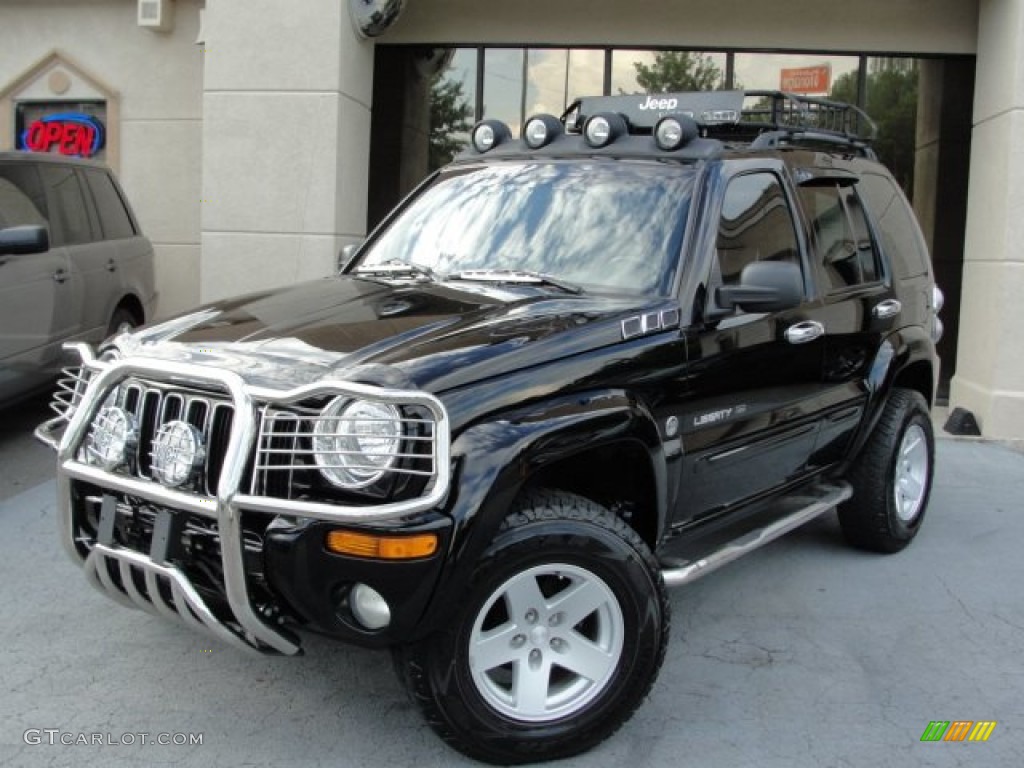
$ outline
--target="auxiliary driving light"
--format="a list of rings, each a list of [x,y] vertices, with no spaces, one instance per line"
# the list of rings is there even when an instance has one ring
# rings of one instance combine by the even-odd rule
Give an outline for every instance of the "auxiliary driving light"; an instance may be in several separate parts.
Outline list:
[[[105,470],[110,471],[124,463],[135,446],[138,436],[136,420],[132,414],[117,406],[104,406],[93,423],[87,438],[85,449],[87,460],[91,463],[99,466]]]
[[[357,583],[350,592],[350,608],[355,619],[365,628],[371,630],[379,630],[389,625],[391,618],[390,609],[386,601],[377,591],[362,583]]]
[[[505,123],[497,120],[483,120],[472,129],[472,143],[475,150],[479,153],[485,153],[511,138],[511,131]]]
[[[202,443],[202,436],[198,429],[185,421],[173,420],[161,426],[153,442],[152,459],[152,471],[157,480],[167,487],[177,487],[183,485],[191,476],[194,470],[205,461],[205,450]]]
[[[606,146],[623,134],[627,133],[628,129],[624,118],[620,115],[613,113],[599,113],[587,119],[584,128],[584,137],[588,145],[595,148],[600,148]]]
[[[563,132],[562,124],[555,116],[548,114],[541,114],[532,117],[526,122],[523,131],[523,139],[529,148],[538,149],[550,143]]]
[[[672,151],[678,149],[699,135],[697,126],[692,119],[681,116],[667,116],[659,120],[654,130],[654,138],[659,149],[666,151]]]

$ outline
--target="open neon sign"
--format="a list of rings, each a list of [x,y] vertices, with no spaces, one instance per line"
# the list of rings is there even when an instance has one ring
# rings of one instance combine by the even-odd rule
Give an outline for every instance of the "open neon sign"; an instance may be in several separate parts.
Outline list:
[[[36,152],[51,152],[55,147],[60,154],[71,156],[92,157],[102,148],[104,140],[104,128],[101,122],[93,116],[80,113],[60,113],[43,117],[33,122],[20,135],[20,149]]]

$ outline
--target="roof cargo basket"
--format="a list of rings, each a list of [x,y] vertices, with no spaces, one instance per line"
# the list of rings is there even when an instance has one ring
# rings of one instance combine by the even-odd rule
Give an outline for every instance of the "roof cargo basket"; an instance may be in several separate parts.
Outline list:
[[[625,117],[632,133],[646,133],[653,129],[658,120],[669,114],[681,114],[693,118],[700,128],[702,136],[729,142],[750,143],[753,148],[770,148],[794,145],[844,145],[861,154],[872,155],[869,145],[877,136],[877,125],[863,110],[852,104],[779,91],[763,90],[747,90],[624,95],[580,98],[571,104],[562,117],[569,132],[578,132],[587,118],[601,112],[619,113]]]

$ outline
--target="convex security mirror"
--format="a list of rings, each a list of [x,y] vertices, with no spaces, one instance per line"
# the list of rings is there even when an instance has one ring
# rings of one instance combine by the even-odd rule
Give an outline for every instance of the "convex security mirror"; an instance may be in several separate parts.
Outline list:
[[[381,35],[391,26],[401,13],[404,8],[405,0],[349,0],[350,15],[355,29],[358,35],[363,38],[373,38]]]

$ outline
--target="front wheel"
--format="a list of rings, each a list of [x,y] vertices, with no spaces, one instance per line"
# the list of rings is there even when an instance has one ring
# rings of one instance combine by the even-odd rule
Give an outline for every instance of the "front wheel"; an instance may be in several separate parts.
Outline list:
[[[855,546],[872,551],[887,553],[897,552],[906,547],[919,531],[924,518],[932,484],[934,457],[934,442],[933,429],[926,402],[920,393],[906,389],[896,389],[891,393],[878,423],[850,474],[854,494],[851,499],[839,507],[839,519],[844,536]]]
[[[490,763],[509,764],[561,758],[584,752],[611,734],[630,717],[649,691],[664,657],[669,629],[669,607],[662,578],[647,545],[625,523],[591,501],[567,493],[547,491],[529,494],[503,523],[496,538],[475,569],[466,595],[450,626],[417,645],[396,650],[396,665],[404,684],[432,727],[451,745],[468,756]]]

